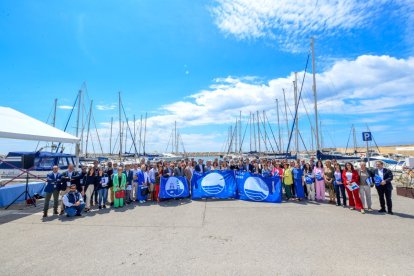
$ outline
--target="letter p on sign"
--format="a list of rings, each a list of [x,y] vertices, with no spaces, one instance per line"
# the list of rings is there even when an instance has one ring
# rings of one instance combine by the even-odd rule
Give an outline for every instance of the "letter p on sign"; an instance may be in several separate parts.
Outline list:
[[[372,139],[371,132],[362,132],[363,140],[364,141],[372,141]]]

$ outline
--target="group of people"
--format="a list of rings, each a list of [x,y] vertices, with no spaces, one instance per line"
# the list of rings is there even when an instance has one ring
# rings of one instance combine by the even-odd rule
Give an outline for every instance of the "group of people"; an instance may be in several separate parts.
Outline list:
[[[360,168],[356,169],[351,163],[346,163],[343,169],[336,160],[326,160],[324,165],[321,160],[315,161],[312,157],[308,163],[304,160],[290,161],[286,160],[256,159],[246,159],[207,161],[205,165],[203,160],[186,159],[175,162],[161,161],[154,163],[146,162],[143,158],[140,163],[120,164],[109,162],[102,167],[96,160],[91,166],[82,166],[80,173],[70,164],[67,171],[60,173],[57,166],[53,167],[53,171],[47,175],[46,192],[43,217],[48,217],[49,202],[52,197],[54,201],[53,214],[72,216],[81,216],[83,212],[89,212],[94,205],[101,209],[105,209],[111,206],[115,208],[121,208],[126,204],[130,204],[134,202],[143,203],[147,201],[161,201],[158,197],[161,177],[179,176],[187,178],[189,184],[194,171],[202,173],[215,170],[240,170],[267,177],[278,175],[281,179],[284,193],[287,200],[302,200],[325,201],[325,191],[329,192],[329,203],[357,210],[365,214],[365,210],[372,211],[371,188],[375,186],[378,192],[381,206],[380,212],[386,212],[385,204],[389,214],[393,214],[391,197],[393,173],[385,168],[382,161],[377,161],[375,169],[369,169],[364,162],[360,162]],[[62,196],[62,200],[59,213],[59,195]]]

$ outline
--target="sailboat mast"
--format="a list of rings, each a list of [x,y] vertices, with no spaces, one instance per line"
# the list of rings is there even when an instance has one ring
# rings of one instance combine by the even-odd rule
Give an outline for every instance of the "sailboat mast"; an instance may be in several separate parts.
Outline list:
[[[56,97],[54,100],[54,111],[52,125],[54,128],[56,125],[56,119],[57,103],[58,99]],[[51,147],[53,152],[55,146],[53,142],[52,142]]]
[[[234,139],[235,139],[234,152],[236,155],[238,152],[238,120],[236,116],[235,128]]]
[[[83,151],[84,143],[84,137],[85,123],[85,119],[84,117],[86,112],[85,109],[83,98],[83,94],[82,92],[80,102],[83,104],[80,104],[81,114],[81,126],[82,124],[81,130],[80,151],[80,155]]]
[[[357,143],[355,129],[354,125],[352,125],[353,134],[354,150],[354,154],[357,154]]]
[[[134,132],[133,137],[134,135],[133,142],[135,146],[136,140],[136,118],[134,113],[133,118],[133,124]],[[136,146],[135,148],[135,152],[134,156],[136,157],[137,155]]]
[[[298,114],[296,114],[295,123],[295,143],[296,153],[299,153],[299,138],[298,119]],[[298,107],[299,103],[298,100],[298,95],[297,76],[297,72],[295,72],[294,89],[295,110],[297,113],[298,111]]]
[[[88,124],[87,133],[86,141],[85,152],[85,156],[88,157],[88,145],[90,130],[90,125],[92,114],[92,110],[93,100],[91,100],[89,112]]]
[[[290,136],[290,132],[288,124],[288,120],[287,109],[286,99],[285,90],[283,89],[282,88],[284,100],[285,114],[285,118],[286,124],[287,134],[289,138]]]
[[[257,124],[258,140],[258,151],[260,154],[261,150],[261,146],[260,135],[260,130],[259,115],[259,111],[257,111]]]
[[[268,148],[267,147],[267,135],[266,126],[265,122],[266,124],[265,118],[266,118],[265,114],[265,110],[263,110],[263,121],[264,137],[264,144],[265,150],[266,152]]]
[[[141,154],[141,150],[142,136],[142,130],[143,122],[142,124],[143,118],[142,114],[141,113],[140,124],[139,139],[139,154],[138,152],[139,156]]]
[[[250,139],[250,145],[249,150],[251,153],[252,149],[252,119],[251,121],[252,115],[250,111],[249,116],[249,131],[250,137],[249,141]]]
[[[121,107],[122,109],[121,102],[121,92],[119,92],[119,126],[120,138],[119,157],[119,158],[121,162],[122,154],[122,133],[123,127],[122,129],[122,124]]]
[[[281,137],[281,130],[280,126],[279,113],[279,106],[278,99],[276,99],[276,103],[277,115],[278,133],[278,137],[280,150],[281,148],[282,150]]]
[[[177,125],[175,120],[174,125],[174,141],[173,146],[174,144],[173,148],[173,150],[174,148],[173,153],[175,152],[176,154],[178,153],[177,146],[178,145],[177,140]]]
[[[79,137],[79,124],[80,116],[81,104],[81,100],[82,90],[79,90],[78,95],[78,108],[77,112],[76,129],[76,137]],[[75,154],[78,160],[80,152],[80,146],[81,140],[77,142],[75,148]],[[76,167],[77,169],[79,164],[77,162]]]
[[[56,125],[56,119],[57,103],[58,99],[56,97],[54,100],[54,113],[53,117],[52,126],[55,127]]]
[[[147,113],[146,111],[145,117],[144,132],[143,147],[143,153],[145,156],[146,152],[145,150],[146,144],[146,136],[147,120]]]
[[[242,132],[241,117],[241,112],[240,110],[239,121],[239,152],[241,155],[242,151]]]
[[[113,126],[113,117],[111,117],[111,124],[110,131],[110,135],[109,144],[110,142],[109,153],[111,156],[112,152],[112,142]]]
[[[233,127],[234,126],[230,125],[229,134],[229,139],[230,137],[229,144],[229,151],[230,153],[233,147],[233,136],[232,138],[233,131]]]
[[[320,141],[320,145],[323,149],[324,145],[323,147],[324,144],[323,137],[321,134]],[[320,121],[320,128],[322,134],[322,121]]]
[[[312,36],[311,40],[312,60],[312,67],[313,81],[313,85],[312,87],[314,96],[315,122],[315,128],[316,136],[315,134],[316,142],[316,149],[319,150],[320,150],[319,136],[318,119],[317,97],[316,83],[315,70],[315,62],[314,43],[314,39]]]
[[[255,115],[253,111],[252,116],[252,122],[253,128],[254,144],[254,148],[257,153],[257,149],[256,134],[255,119]]]
[[[125,131],[124,133],[125,139],[124,147],[126,153],[127,151],[127,145],[128,129],[128,122],[129,122],[128,118],[126,118],[126,122],[124,123]]]

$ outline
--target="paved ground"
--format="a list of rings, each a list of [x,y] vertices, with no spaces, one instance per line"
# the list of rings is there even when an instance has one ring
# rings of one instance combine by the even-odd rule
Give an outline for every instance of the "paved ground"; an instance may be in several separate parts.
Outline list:
[[[0,275],[119,275],[340,275],[414,275],[414,200],[394,195],[395,216],[385,215],[374,212],[363,215],[357,212],[327,204],[289,202],[280,204],[258,203],[239,201],[170,201],[163,204],[128,207],[118,211],[110,210],[93,212],[81,218],[69,219],[55,216],[43,221],[40,208],[29,207],[22,210],[0,211]],[[378,208],[378,197],[373,195],[374,208]]]

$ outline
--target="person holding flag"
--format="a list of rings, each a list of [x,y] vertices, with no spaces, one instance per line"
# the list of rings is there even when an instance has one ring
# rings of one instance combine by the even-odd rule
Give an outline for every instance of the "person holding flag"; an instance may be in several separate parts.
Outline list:
[[[308,196],[308,200],[315,200],[315,186],[314,181],[315,183],[315,177],[312,169],[310,164],[308,163],[307,162],[304,166],[304,180],[307,188]]]
[[[321,160],[318,160],[315,167],[314,166],[313,172],[315,176],[316,199],[316,200],[323,201],[325,200],[325,188],[324,175],[324,171],[323,164]]]
[[[305,197],[303,185],[303,171],[300,167],[300,165],[299,160],[295,165],[295,166],[292,170],[294,185],[297,199],[300,201],[301,200]]]
[[[360,210],[361,214],[365,214],[365,213],[359,194],[359,185],[356,183],[359,183],[359,177],[358,173],[350,162],[345,163],[345,168],[342,174],[342,179],[346,189],[348,195],[349,201],[350,210],[355,210],[353,209]]]
[[[347,198],[346,197],[345,188],[344,184],[342,180],[342,171],[341,167],[339,163],[335,163],[334,166],[334,183],[333,181],[336,197],[336,206],[341,206],[341,195],[343,199],[343,207],[346,208],[346,202]]]
[[[376,163],[376,167],[377,167],[374,172],[374,179],[376,187],[379,197],[381,208],[379,211],[381,213],[386,211],[385,208],[385,200],[387,205],[388,213],[389,214],[393,215],[392,206],[392,201],[391,196],[393,188],[391,181],[393,180],[393,175],[390,169],[384,168],[384,165],[382,161],[377,161]],[[385,195],[385,199],[384,201],[384,197]]]

